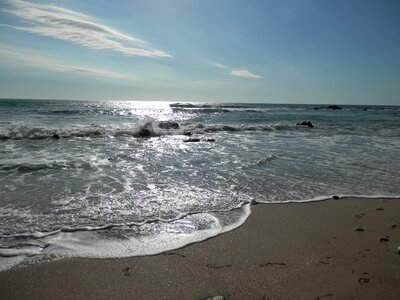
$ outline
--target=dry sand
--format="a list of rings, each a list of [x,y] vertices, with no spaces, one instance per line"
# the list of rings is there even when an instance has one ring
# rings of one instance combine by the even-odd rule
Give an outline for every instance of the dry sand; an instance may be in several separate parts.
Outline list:
[[[219,295],[231,299],[400,299],[400,256],[397,252],[400,242],[400,199],[342,199],[310,203],[258,205],[252,207],[252,214],[244,225],[235,230],[204,242],[191,245],[181,249],[153,256],[103,260],[69,259],[0,272],[0,299],[203,299]]]

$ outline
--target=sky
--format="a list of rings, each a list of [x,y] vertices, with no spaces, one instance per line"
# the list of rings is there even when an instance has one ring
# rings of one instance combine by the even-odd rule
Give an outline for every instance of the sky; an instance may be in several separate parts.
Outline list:
[[[0,98],[106,100],[143,100],[298,103],[373,104],[400,105],[400,0],[150,0],[99,0],[93,1],[73,0],[34,1],[0,0]]]

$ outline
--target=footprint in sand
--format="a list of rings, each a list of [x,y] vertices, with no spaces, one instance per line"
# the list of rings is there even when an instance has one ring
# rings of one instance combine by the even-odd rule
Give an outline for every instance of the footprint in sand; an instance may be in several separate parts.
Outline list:
[[[317,263],[318,266],[327,265],[331,264],[330,263],[330,260],[334,257],[328,256],[324,258],[326,259],[324,260],[322,260]]]
[[[360,219],[366,215],[365,213],[359,213],[361,214],[357,214],[353,217]]]
[[[366,284],[370,282],[370,279],[368,277],[369,274],[366,272],[365,272],[361,275],[364,275],[358,279],[358,282],[361,284]]]
[[[370,249],[364,249],[366,250],[362,250],[357,253],[360,255],[362,255],[360,256],[364,258],[368,255],[366,254],[372,250]]]
[[[383,207],[379,207],[375,209],[378,211],[383,211],[385,209]]]
[[[360,277],[358,280],[358,281],[360,284],[364,284],[369,283],[370,280],[368,278],[364,277]]]
[[[389,236],[386,236],[381,238],[378,240],[382,243],[386,243],[390,241]]]
[[[357,232],[362,232],[366,231],[362,228],[360,227],[354,230]]]

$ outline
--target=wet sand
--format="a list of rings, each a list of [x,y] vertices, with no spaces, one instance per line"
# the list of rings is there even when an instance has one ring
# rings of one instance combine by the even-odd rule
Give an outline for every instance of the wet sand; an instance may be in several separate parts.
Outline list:
[[[101,260],[79,259],[68,259],[9,270],[0,273],[0,299],[204,299],[219,295],[227,299],[400,299],[400,256],[397,249],[400,245],[400,199],[359,199],[323,200],[314,203],[257,205],[252,207],[252,213],[246,223],[237,229],[209,240],[155,256]]]

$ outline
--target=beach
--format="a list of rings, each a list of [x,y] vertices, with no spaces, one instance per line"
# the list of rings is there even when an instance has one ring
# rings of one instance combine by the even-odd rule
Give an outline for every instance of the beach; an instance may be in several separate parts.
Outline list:
[[[200,243],[196,243],[180,249],[152,256],[117,259],[67,259],[11,269],[0,273],[0,294],[3,299],[205,299],[216,296],[222,296],[226,299],[397,299],[400,294],[400,256],[397,251],[400,244],[400,201],[396,199],[345,198],[344,199],[302,203],[252,205],[252,213],[244,225],[237,229]]]
[[[399,1],[234,1],[99,1],[0,0],[0,299],[134,299],[263,300],[400,299],[400,60]]]

